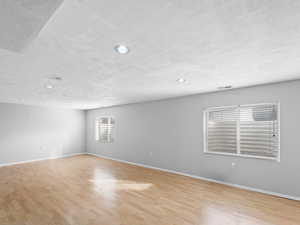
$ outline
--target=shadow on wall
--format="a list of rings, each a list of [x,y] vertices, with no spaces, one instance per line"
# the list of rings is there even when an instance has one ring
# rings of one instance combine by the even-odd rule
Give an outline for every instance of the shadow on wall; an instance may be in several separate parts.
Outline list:
[[[0,29],[1,33],[0,38],[0,47],[7,50],[19,52],[31,43],[37,36],[40,31],[53,14],[58,7],[62,4],[63,0],[50,0],[52,1],[38,0],[17,1],[7,0],[0,0]]]

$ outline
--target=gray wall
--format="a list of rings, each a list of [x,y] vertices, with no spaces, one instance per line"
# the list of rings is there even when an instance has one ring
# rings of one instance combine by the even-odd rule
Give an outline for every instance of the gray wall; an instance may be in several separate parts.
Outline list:
[[[0,103],[0,164],[37,159],[41,158],[54,157],[69,154],[83,152],[85,151],[85,112],[77,110],[65,110],[42,107],[28,106],[21,105]]]
[[[199,176],[251,187],[298,197],[300,196],[300,135],[298,127],[300,126],[300,81],[295,81],[284,83],[253,87],[193,96],[154,102],[133,104],[87,111],[87,151],[105,156],[177,171]],[[266,102],[281,102],[281,162],[267,160],[203,154],[203,110],[208,107],[255,103],[263,103]],[[116,119],[115,136],[115,142],[110,144],[97,143],[94,138],[94,119],[99,116],[112,116]],[[236,162],[236,167],[232,169],[231,162]]]

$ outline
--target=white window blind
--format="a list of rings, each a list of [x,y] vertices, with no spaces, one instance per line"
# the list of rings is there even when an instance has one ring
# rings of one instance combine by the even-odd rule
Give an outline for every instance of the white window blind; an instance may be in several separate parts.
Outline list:
[[[237,138],[236,140],[237,132],[237,112],[235,108],[227,108],[229,109],[224,109],[213,111],[208,114],[207,129],[207,146],[210,152],[215,152],[236,153],[237,145]]]
[[[211,153],[235,155],[241,156],[263,158],[274,159],[279,160],[280,153],[279,142],[279,104],[258,104],[254,105],[245,105],[213,108],[206,110],[204,114],[205,130],[205,152]]]
[[[113,118],[109,117],[105,117],[101,118],[97,118],[95,124],[95,135],[96,141],[107,143],[113,142],[113,133],[114,123],[115,123]]]

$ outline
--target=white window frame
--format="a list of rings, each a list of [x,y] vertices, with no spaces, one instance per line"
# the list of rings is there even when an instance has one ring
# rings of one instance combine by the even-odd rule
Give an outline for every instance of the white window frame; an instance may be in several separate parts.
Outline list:
[[[221,155],[230,156],[236,156],[246,158],[266,159],[275,161],[280,162],[281,155],[280,146],[280,103],[278,102],[276,103],[264,103],[235,105],[227,106],[216,107],[212,107],[208,108],[203,111],[203,141],[204,153],[207,154]],[[238,128],[237,132],[237,153],[214,152],[212,152],[207,150],[207,141],[208,137],[207,132],[207,116],[209,112],[212,112],[221,109],[235,108],[251,106],[258,106],[260,105],[276,105],[277,107],[277,113],[278,133],[278,152],[277,157],[273,157],[257,156],[242,154],[240,152],[240,144],[239,139],[240,133]]]

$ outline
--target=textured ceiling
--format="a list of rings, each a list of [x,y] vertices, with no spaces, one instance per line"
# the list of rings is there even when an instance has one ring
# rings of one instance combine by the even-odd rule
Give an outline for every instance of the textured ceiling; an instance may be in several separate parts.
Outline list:
[[[213,91],[219,86],[229,85],[240,87],[300,78],[300,0],[130,0],[64,0],[0,0],[0,102],[6,102],[85,109],[180,96]],[[119,55],[113,49],[118,44],[124,44],[130,47],[130,53],[126,55]],[[182,76],[188,81],[182,84],[175,81]],[[62,80],[48,79],[55,76],[61,76]],[[49,82],[53,85],[52,89],[44,88]]]

